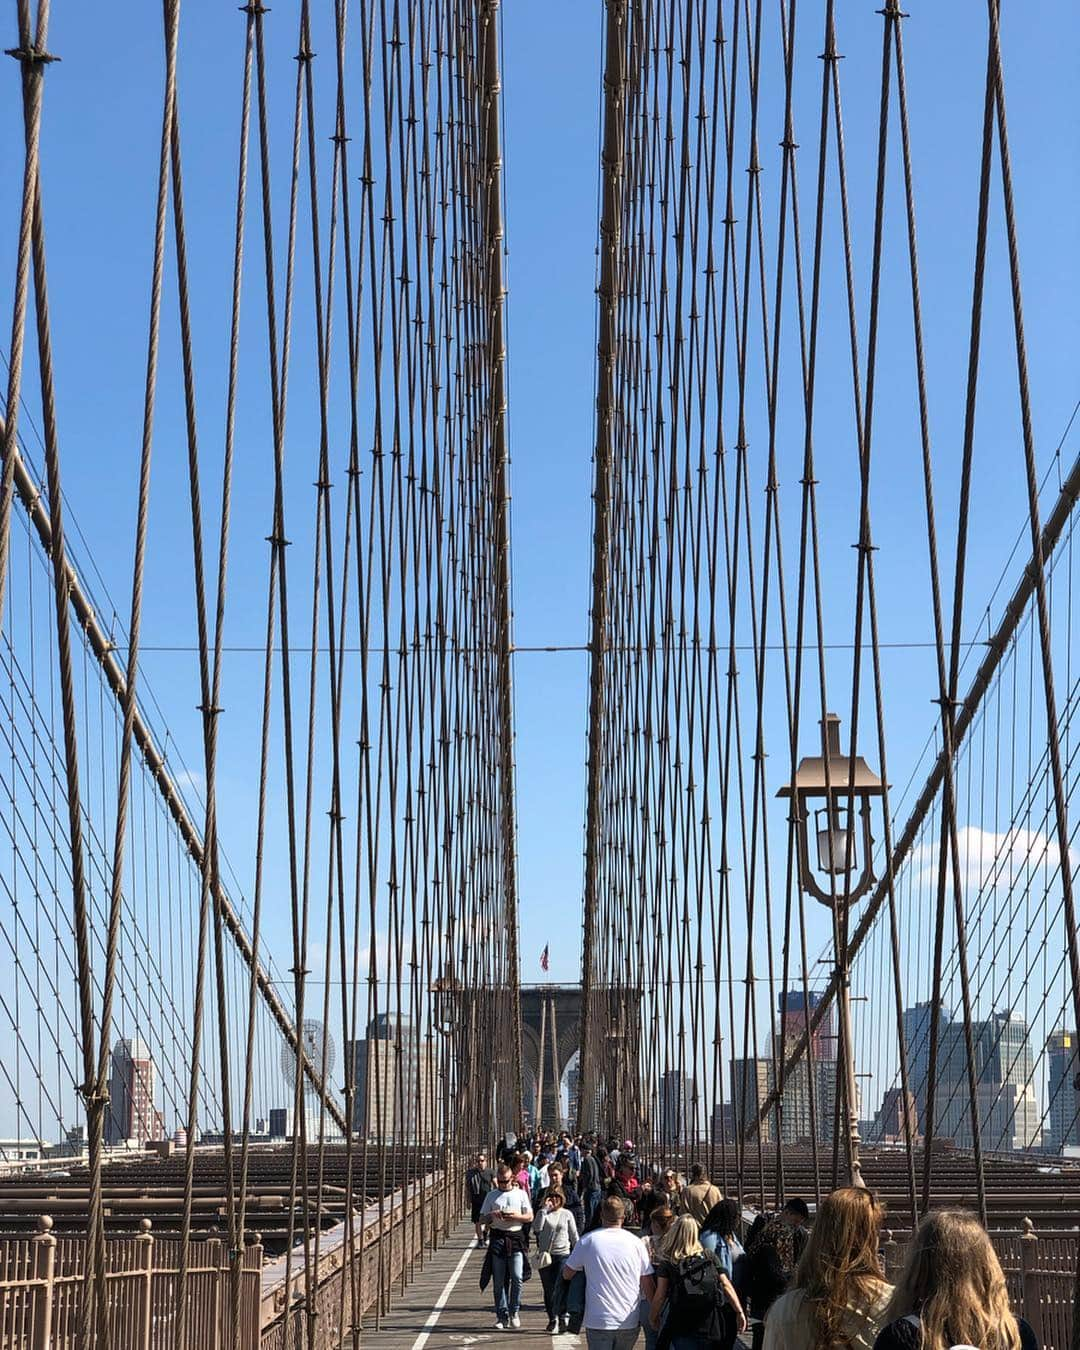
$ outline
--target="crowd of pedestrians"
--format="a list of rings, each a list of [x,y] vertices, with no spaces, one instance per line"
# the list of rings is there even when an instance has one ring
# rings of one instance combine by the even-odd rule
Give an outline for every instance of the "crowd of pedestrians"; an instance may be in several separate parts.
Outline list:
[[[1029,1326],[1011,1311],[1004,1275],[990,1239],[973,1214],[957,1210],[931,1211],[908,1243],[907,1260],[894,1287],[885,1278],[879,1253],[884,1212],[869,1189],[844,1186],[825,1196],[813,1217],[805,1201],[791,1197],[778,1212],[748,1215],[694,1163],[685,1180],[675,1168],[647,1165],[631,1142],[539,1132],[526,1142],[508,1134],[498,1148],[493,1170],[485,1153],[477,1154],[465,1177],[477,1246],[484,1249],[481,1289],[492,1288],[496,1330],[520,1329],[523,1285],[538,1272],[548,1333],[585,1332],[589,1350],[631,1350],[642,1336],[645,1350],[731,1350],[745,1332],[754,1350],[1040,1350]]]

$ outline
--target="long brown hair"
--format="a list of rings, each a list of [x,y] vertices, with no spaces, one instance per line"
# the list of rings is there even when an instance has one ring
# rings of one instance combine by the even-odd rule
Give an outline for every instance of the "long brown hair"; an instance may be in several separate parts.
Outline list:
[[[1005,1278],[988,1235],[974,1214],[963,1210],[938,1210],[924,1216],[909,1247],[907,1258],[886,1313],[890,1322],[915,1313],[921,1318],[923,1350],[947,1350],[950,1345],[962,1343],[978,1346],[985,1350],[1020,1350],[1019,1326],[1011,1308]]]
[[[864,1188],[846,1187],[832,1191],[822,1202],[796,1273],[794,1287],[801,1289],[814,1323],[814,1346],[823,1348],[846,1344],[844,1325],[849,1307],[869,1304],[886,1289],[878,1257],[879,1232],[885,1213],[871,1192]]]

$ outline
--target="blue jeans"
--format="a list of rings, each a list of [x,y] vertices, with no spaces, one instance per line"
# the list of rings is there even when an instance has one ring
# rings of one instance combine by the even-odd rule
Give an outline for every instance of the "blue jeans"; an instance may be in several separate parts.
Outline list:
[[[572,1279],[566,1283],[564,1294],[564,1313],[569,1317],[571,1329],[577,1334],[584,1316],[585,1298],[585,1279],[584,1272],[579,1270],[574,1275]]]
[[[639,1324],[644,1334],[645,1342],[645,1350],[655,1350],[659,1336],[659,1331],[654,1331],[650,1323],[651,1309],[651,1301],[642,1297],[639,1306]]]
[[[591,1222],[600,1202],[602,1192],[598,1189],[591,1189],[583,1191],[581,1197],[584,1209],[584,1214],[586,1226]]]
[[[539,1271],[543,1292],[545,1311],[549,1319],[561,1317],[566,1311],[567,1282],[562,1279],[563,1268],[568,1257],[564,1255],[552,1255],[551,1262]]]
[[[520,1308],[523,1271],[523,1252],[514,1252],[509,1257],[492,1254],[492,1283],[496,1314],[499,1320],[505,1323],[512,1317],[518,1315]]]

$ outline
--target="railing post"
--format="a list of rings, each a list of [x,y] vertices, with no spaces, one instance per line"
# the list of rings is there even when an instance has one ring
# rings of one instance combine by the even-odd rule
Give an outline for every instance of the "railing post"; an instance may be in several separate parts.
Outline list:
[[[223,1297],[223,1284],[228,1276],[227,1266],[223,1270],[223,1256],[221,1239],[211,1238],[200,1244],[203,1254],[206,1268],[213,1272],[213,1278],[211,1283],[213,1304],[211,1321],[216,1333],[224,1343],[227,1336],[227,1327],[224,1320],[224,1308],[227,1304],[227,1297]]]
[[[261,1330],[260,1323],[260,1309],[261,1277],[263,1258],[262,1233],[256,1232],[251,1235],[251,1245],[246,1248],[245,1259],[245,1273],[247,1284],[248,1296],[245,1300],[245,1331],[242,1343],[246,1350],[258,1350]]]
[[[884,1278],[890,1283],[893,1283],[897,1265],[898,1245],[894,1238],[892,1230],[885,1229],[882,1235],[883,1239],[881,1249]]]
[[[1021,1257],[1021,1313],[1031,1327],[1040,1347],[1043,1343],[1042,1282],[1037,1266],[1038,1260],[1038,1239],[1031,1219],[1026,1217],[1022,1220],[1020,1237]]]
[[[151,1232],[152,1223],[150,1219],[144,1217],[140,1222],[140,1232],[136,1240],[138,1248],[138,1268],[142,1275],[139,1298],[139,1317],[138,1330],[140,1350],[150,1350],[152,1319],[152,1288],[154,1253],[154,1238]]]
[[[41,1215],[37,1223],[38,1231],[33,1243],[35,1279],[39,1282],[35,1293],[31,1350],[50,1350],[52,1342],[52,1321],[54,1286],[56,1240],[51,1231],[54,1222],[48,1215]]]

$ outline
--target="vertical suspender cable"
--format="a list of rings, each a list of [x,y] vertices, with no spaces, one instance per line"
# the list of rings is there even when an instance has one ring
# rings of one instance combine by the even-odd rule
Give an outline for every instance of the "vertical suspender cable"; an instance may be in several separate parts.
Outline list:
[[[620,277],[626,41],[627,0],[606,0],[602,189],[600,240],[599,322],[593,504],[593,538],[588,755],[587,761],[582,972],[582,1001],[577,1128],[595,1129],[600,1122],[594,1118],[596,1091],[596,1045],[599,1034],[594,979],[597,913],[599,905],[600,861],[604,828],[601,792],[606,741],[604,711],[609,602],[611,477],[615,413],[614,392]]]
[[[490,384],[487,409],[495,557],[495,633],[497,698],[498,800],[501,840],[503,902],[506,920],[507,981],[509,986],[512,1090],[517,1117],[521,1121],[522,1061],[519,943],[512,686],[512,599],[510,569],[510,503],[506,381],[504,239],[500,102],[498,0],[483,0],[480,16],[482,50],[480,80],[483,110],[480,131],[482,149],[481,188],[485,222],[485,270],[488,329],[487,374]]]

